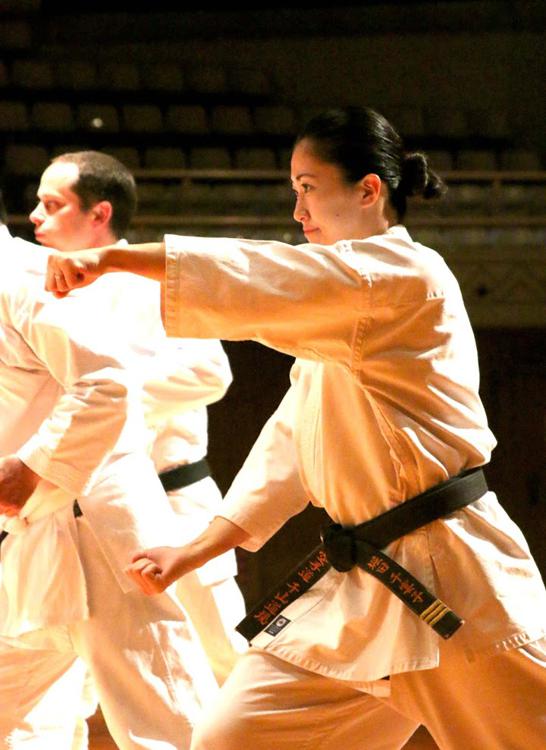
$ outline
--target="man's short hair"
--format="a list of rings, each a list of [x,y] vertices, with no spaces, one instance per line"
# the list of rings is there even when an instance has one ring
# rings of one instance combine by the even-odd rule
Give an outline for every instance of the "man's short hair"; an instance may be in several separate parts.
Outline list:
[[[77,164],[79,171],[78,180],[70,187],[79,198],[83,209],[87,210],[97,203],[104,200],[109,201],[112,207],[111,229],[117,238],[121,238],[125,233],[135,212],[137,203],[137,197],[135,181],[130,171],[117,159],[103,152],[88,150],[89,151],[68,152],[55,157],[52,162],[65,162]]]

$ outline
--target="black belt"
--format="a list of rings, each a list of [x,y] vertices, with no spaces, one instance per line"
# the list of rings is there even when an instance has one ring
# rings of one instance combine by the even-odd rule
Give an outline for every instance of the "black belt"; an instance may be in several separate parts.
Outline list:
[[[211,475],[211,471],[210,466],[206,458],[192,463],[184,464],[169,470],[160,473],[159,478],[166,492],[182,488],[190,485],[206,477]]]
[[[322,577],[332,567],[345,573],[356,565],[374,576],[425,622],[444,638],[450,638],[464,622],[408,572],[380,550],[391,542],[433,521],[450,514],[482,497],[488,490],[482,469],[471,469],[404,502],[379,516],[352,528],[334,524],[327,526],[321,534],[322,543],[294,568],[282,583],[261,600],[237,626],[236,630],[249,640],[265,629],[271,635],[275,635],[289,620],[278,615]]]

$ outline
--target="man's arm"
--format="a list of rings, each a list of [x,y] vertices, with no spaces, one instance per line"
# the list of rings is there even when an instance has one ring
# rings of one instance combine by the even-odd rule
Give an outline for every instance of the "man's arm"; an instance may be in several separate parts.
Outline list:
[[[125,425],[128,414],[127,395],[131,380],[126,364],[119,356],[126,357],[111,330],[108,336],[94,334],[87,322],[91,319],[107,315],[108,305],[104,302],[100,308],[94,295],[83,294],[67,300],[56,300],[39,289],[37,281],[30,283],[25,274],[16,277],[17,289],[12,294],[6,292],[1,321],[3,329],[9,334],[11,361],[30,372],[34,370],[39,379],[45,372],[60,386],[56,400],[52,400],[51,410],[38,421],[34,432],[21,432],[20,442],[14,443],[9,452],[18,455],[5,466],[5,488],[11,482],[9,501],[16,505],[22,504],[33,491],[32,483],[38,481],[27,470],[61,488],[74,497],[84,492],[92,476],[112,449]]]
[[[118,272],[130,272],[156,280],[163,281],[165,273],[165,243],[144,243],[134,245],[120,246],[112,246],[69,253],[52,252],[48,259],[46,289],[59,297],[63,297],[72,289],[87,286],[105,273]]]
[[[17,516],[22,507],[33,492],[40,479],[39,475],[34,472],[27,466],[16,456],[7,456],[0,459],[0,513],[9,516]]]

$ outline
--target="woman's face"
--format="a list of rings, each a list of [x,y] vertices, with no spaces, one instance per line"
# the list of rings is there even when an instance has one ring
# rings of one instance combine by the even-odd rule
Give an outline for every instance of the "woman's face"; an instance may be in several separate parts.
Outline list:
[[[296,198],[296,203],[293,215],[296,221],[301,222],[304,235],[309,242],[321,244],[332,244],[343,239],[357,239],[367,236],[366,222],[362,206],[362,183],[350,184],[345,182],[342,171],[335,165],[322,161],[314,154],[311,142],[305,139],[295,145],[291,162],[291,179]]]

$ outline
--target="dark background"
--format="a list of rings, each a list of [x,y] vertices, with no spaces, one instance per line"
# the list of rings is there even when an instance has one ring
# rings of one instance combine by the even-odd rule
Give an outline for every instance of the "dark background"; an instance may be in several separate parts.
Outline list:
[[[388,113],[401,106],[434,109],[489,107],[505,112],[510,127],[497,148],[533,148],[539,153],[544,171],[546,102],[544,94],[546,3],[493,0],[458,2],[266,3],[247,9],[240,3],[154,2],[145,7],[126,2],[60,2],[56,0],[0,0],[0,26],[20,20],[29,23],[32,35],[27,46],[5,48],[0,30],[0,49],[7,67],[24,58],[138,61],[175,61],[187,66],[245,66],[265,71],[271,80],[271,99],[303,108],[353,103],[368,104]],[[529,266],[528,254],[545,252],[544,205],[525,206],[517,226],[493,230],[484,245],[463,246],[465,234],[457,224],[436,231],[434,246],[453,260],[455,273],[459,273],[457,252],[465,250],[465,264],[472,260],[473,247],[482,260],[477,273],[487,277],[486,282],[461,267],[461,282],[475,327],[482,372],[481,392],[498,445],[487,473],[491,486],[525,533],[543,573],[546,569],[546,468],[546,352],[544,330],[546,323],[546,264]],[[225,492],[260,430],[288,386],[289,358],[254,343],[225,343],[236,378],[225,399],[210,408],[210,456],[218,482]],[[291,522],[255,556],[240,552],[240,582],[250,604],[316,542],[317,529],[324,517],[312,508]],[[19,233],[24,233],[25,194],[14,192],[15,182],[3,165],[3,180],[9,179],[11,210]],[[524,292],[518,297],[505,280],[525,275],[529,290],[539,287],[531,315]],[[14,143],[31,139],[50,148],[53,143],[32,130],[7,135]],[[462,145],[477,149],[491,144],[475,136]],[[45,92],[26,93],[29,108]],[[446,146],[431,138],[415,145]],[[507,256],[501,274],[496,272],[498,259]],[[48,99],[59,98],[62,92],[46,91]],[[19,96],[19,90],[9,89],[4,98]],[[461,221],[475,210],[469,202]],[[119,92],[113,100],[121,105],[125,95]],[[494,295],[505,283],[507,294]],[[455,140],[446,144],[456,150]]]

